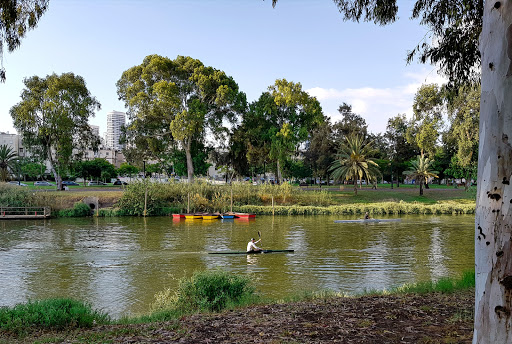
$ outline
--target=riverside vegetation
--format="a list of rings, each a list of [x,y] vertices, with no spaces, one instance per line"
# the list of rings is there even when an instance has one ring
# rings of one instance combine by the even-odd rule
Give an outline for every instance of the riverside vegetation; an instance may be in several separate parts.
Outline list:
[[[419,214],[473,214],[475,210],[475,193],[447,187],[432,186],[423,196],[418,196],[416,188],[406,185],[393,189],[386,185],[376,190],[367,187],[360,190],[355,196],[350,186],[345,190],[341,190],[337,187],[309,188],[302,188],[285,183],[280,185],[264,184],[255,186],[248,183],[234,183],[230,185],[213,185],[206,182],[198,181],[192,184],[180,183],[162,183],[142,181],[130,183],[124,190],[108,190],[91,188],[87,191],[73,191],[58,192],[54,191],[32,192],[19,187],[4,184],[0,185],[0,206],[51,206],[53,215],[64,217],[91,215],[91,211],[81,202],[85,197],[98,196],[100,209],[96,209],[96,216],[142,216],[146,206],[146,215],[151,216],[166,215],[188,211],[195,212],[222,212],[230,210],[260,214],[293,215],[351,215],[368,213],[376,215]]]
[[[371,292],[357,296],[342,295],[332,292],[305,293],[283,300],[266,300],[259,297],[249,277],[234,275],[222,270],[195,272],[191,278],[182,278],[177,291],[166,290],[156,295],[152,313],[144,316],[114,320],[104,313],[94,310],[87,304],[75,300],[58,299],[30,302],[0,309],[0,343],[85,343],[152,342],[156,341],[195,343],[210,340],[217,342],[241,342],[253,340],[277,343],[316,342],[349,339],[356,343],[381,341],[390,342],[400,338],[406,342],[423,343],[470,343],[472,324],[472,296],[474,285],[474,273],[467,273],[456,279],[445,278],[438,281],[407,285],[384,292]]]

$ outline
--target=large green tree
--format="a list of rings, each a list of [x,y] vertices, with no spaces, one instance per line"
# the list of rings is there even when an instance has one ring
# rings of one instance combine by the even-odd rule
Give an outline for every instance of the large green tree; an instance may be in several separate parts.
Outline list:
[[[318,100],[302,90],[302,84],[290,82],[285,79],[277,79],[275,84],[270,86],[268,92],[264,92],[256,102],[252,104],[248,113],[244,116],[245,126],[252,129],[248,133],[250,146],[248,156],[261,156],[257,153],[268,149],[270,160],[276,163],[277,180],[282,181],[282,167],[287,159],[296,152],[300,144],[310,138],[312,130],[325,120]]]
[[[0,82],[4,82],[6,77],[3,65],[3,53],[6,46],[8,52],[12,52],[20,46],[21,40],[29,30],[33,29],[37,24],[39,20],[48,7],[49,0],[0,0]]]
[[[323,124],[322,122],[317,128],[313,129],[310,138],[306,144],[306,148],[304,152],[304,164],[312,170],[313,175],[322,179],[329,180],[329,168],[335,157],[335,144],[333,138],[333,128],[328,117]]]
[[[448,102],[448,112],[451,125],[447,135],[451,136],[456,145],[456,159],[452,159],[453,169],[459,171],[460,175],[466,180],[465,189],[468,190],[472,178],[476,178],[475,172],[478,161],[479,128],[480,110],[480,85],[470,85],[459,88],[455,97]]]
[[[207,132],[215,136],[220,135],[228,130],[222,125],[224,120],[233,121],[239,112],[245,108],[245,94],[239,92],[238,86],[233,79],[222,71],[206,66],[200,61],[191,57],[179,56],[174,60],[157,55],[148,55],[141,64],[124,71],[121,78],[117,83],[117,91],[120,99],[124,101],[128,109],[128,114],[131,120],[127,132],[131,132],[133,140],[143,140],[142,145],[149,147],[156,157],[161,158],[160,154],[166,150],[169,154],[168,148],[173,141],[178,141],[186,156],[188,180],[192,180],[194,176],[194,167],[192,153],[192,143],[199,138],[204,138]]]
[[[34,154],[49,162],[50,169],[58,185],[58,190],[62,188],[60,173],[71,164],[74,149],[78,154],[89,148],[95,148],[98,144],[98,138],[93,133],[88,121],[100,107],[100,103],[90,93],[83,78],[72,73],[65,73],[61,75],[52,74],[42,78],[35,76],[24,79],[25,88],[22,92],[20,102],[11,108],[10,113],[14,121],[14,126],[23,137],[23,142]]]
[[[361,135],[364,139],[367,135],[367,128],[368,126],[364,118],[357,114],[352,111],[352,106],[344,102],[338,107],[338,112],[342,115],[342,119],[334,123],[332,127],[334,139],[337,145],[340,145],[345,139],[345,137],[352,135]]]
[[[413,107],[413,117],[409,123],[406,136],[408,142],[417,146],[420,150],[422,154],[427,154],[432,158],[435,154],[443,125],[443,116],[445,108],[444,103],[444,98],[442,90],[434,83],[429,85],[422,85],[418,90],[414,98]]]
[[[411,160],[413,157],[418,155],[419,153],[415,145],[410,144],[407,140],[406,137],[408,122],[405,114],[398,114],[398,115],[389,119],[387,124],[386,131],[384,135],[388,143],[388,149],[390,164],[390,173],[397,178],[397,185],[399,187],[400,177],[407,168],[406,162]]]

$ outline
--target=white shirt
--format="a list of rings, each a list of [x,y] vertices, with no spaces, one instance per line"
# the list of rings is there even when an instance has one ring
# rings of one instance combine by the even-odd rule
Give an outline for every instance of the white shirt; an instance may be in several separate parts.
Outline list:
[[[261,249],[260,248],[256,246],[254,242],[250,241],[247,246],[247,252],[257,250]]]

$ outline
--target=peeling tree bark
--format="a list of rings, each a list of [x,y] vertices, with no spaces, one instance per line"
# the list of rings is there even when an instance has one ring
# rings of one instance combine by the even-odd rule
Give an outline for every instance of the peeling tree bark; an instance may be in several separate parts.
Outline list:
[[[480,118],[480,136],[477,203],[475,223],[475,261],[476,280],[475,303],[475,327],[473,343],[483,344],[490,343],[512,343],[512,187],[509,182],[512,175],[512,0],[503,1],[485,1],[482,35],[480,39],[480,49],[482,57],[482,88]]]

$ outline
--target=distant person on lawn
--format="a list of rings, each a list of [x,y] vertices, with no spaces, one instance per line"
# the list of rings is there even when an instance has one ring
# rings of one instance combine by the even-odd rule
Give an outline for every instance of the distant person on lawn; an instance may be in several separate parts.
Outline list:
[[[256,242],[254,238],[251,238],[251,239],[247,245],[247,252],[258,252],[263,250],[255,245],[255,244],[261,241],[261,239],[260,239],[257,241]]]

